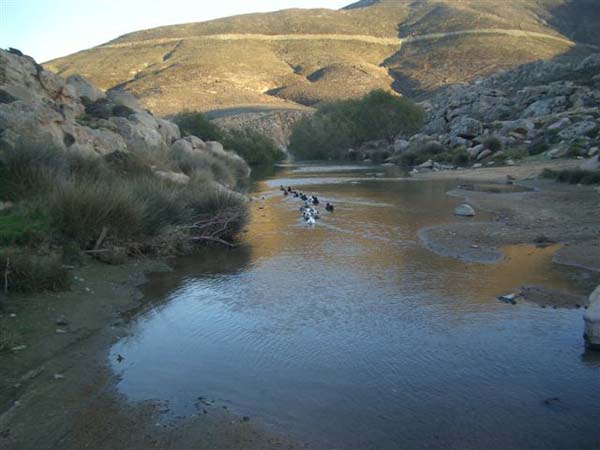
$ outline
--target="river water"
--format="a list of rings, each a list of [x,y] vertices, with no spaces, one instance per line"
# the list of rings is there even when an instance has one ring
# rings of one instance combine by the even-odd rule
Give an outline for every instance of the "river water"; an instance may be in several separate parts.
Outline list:
[[[290,165],[256,182],[250,222],[240,247],[233,250],[211,249],[194,258],[179,260],[173,273],[155,274],[146,287],[147,307],[131,321],[131,335],[117,342],[110,352],[110,361],[120,378],[118,389],[132,401],[157,400],[165,403],[165,420],[199,413],[199,400],[226,408],[277,433],[286,433],[316,449],[600,449],[600,357],[584,351],[582,340],[582,310],[551,309],[525,303],[512,306],[495,299],[526,284],[538,284],[575,293],[587,293],[598,279],[596,275],[551,264],[553,248],[511,247],[503,250],[507,257],[497,264],[468,263],[436,255],[419,243],[419,228],[459,220],[451,213],[461,199],[444,195],[457,183],[393,179],[384,167]],[[334,213],[325,213],[314,229],[305,225],[298,211],[301,201],[280,195],[279,185],[290,185],[336,204]],[[491,219],[483,212],[475,220]]]

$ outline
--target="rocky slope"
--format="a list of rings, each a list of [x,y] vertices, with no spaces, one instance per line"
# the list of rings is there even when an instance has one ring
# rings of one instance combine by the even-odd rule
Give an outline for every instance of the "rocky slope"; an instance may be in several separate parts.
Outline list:
[[[394,150],[400,154],[413,144],[435,141],[449,148],[465,147],[473,164],[489,164],[505,155],[505,151],[488,147],[486,143],[489,136],[497,137],[506,149],[518,149],[527,150],[526,154],[544,154],[552,158],[568,156],[593,156],[597,154],[600,141],[600,54],[594,54],[578,62],[568,63],[549,61],[532,63],[507,71],[502,71],[490,77],[448,87],[423,104],[426,110],[426,123],[422,133],[409,137],[401,137],[396,141]]]
[[[189,179],[186,175],[159,164],[167,152],[206,152],[216,157],[236,158],[241,165],[245,165],[239,156],[224,151],[218,142],[204,142],[195,137],[182,137],[176,124],[157,117],[141,106],[132,94],[120,89],[110,90],[105,93],[91,84],[83,76],[73,75],[65,79],[43,68],[31,58],[16,51],[0,51],[0,148],[17,146],[21,142],[50,145],[62,150],[93,156],[109,158],[113,155],[136,153],[148,161],[159,161],[152,167],[157,176],[184,183]]]
[[[538,60],[589,54],[600,42],[600,10],[594,0],[512,0],[499,7],[496,2],[477,0],[454,1],[370,0],[359,2],[342,10],[286,10],[272,13],[244,15],[206,22],[161,27],[128,34],[98,47],[49,62],[45,67],[65,76],[81,73],[103,89],[120,87],[136,95],[144,106],[161,115],[171,114],[186,109],[212,110],[243,105],[265,105],[290,107],[299,104],[312,106],[327,100],[357,96],[376,88],[393,89],[403,94],[420,95],[452,83],[469,81],[502,69]]]

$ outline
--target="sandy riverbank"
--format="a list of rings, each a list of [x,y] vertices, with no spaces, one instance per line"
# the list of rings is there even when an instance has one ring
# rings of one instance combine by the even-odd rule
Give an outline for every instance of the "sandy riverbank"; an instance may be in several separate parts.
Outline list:
[[[282,438],[271,435],[252,422],[233,415],[219,406],[204,405],[197,416],[171,423],[160,420],[161,405],[150,402],[139,405],[129,403],[115,389],[117,379],[107,363],[108,350],[114,341],[127,333],[126,317],[143,307],[142,295],[138,287],[145,282],[147,272],[170,270],[164,261],[140,260],[121,266],[107,266],[90,260],[74,274],[73,288],[66,293],[44,294],[8,298],[3,306],[2,315],[12,329],[18,330],[14,344],[27,347],[22,350],[0,354],[0,449],[5,450],[24,450],[139,449],[282,449],[297,448]]]
[[[526,164],[519,166],[418,174],[415,179],[456,179],[458,185],[466,185],[447,194],[463,199],[480,211],[485,211],[493,215],[493,221],[480,221],[475,217],[471,219],[456,218],[453,222],[420,230],[419,236],[424,244],[435,253],[471,262],[494,263],[503,258],[502,247],[520,244],[543,245],[558,243],[554,258],[555,263],[587,269],[593,271],[600,272],[600,192],[598,187],[563,184],[537,177],[544,168],[568,168],[578,165],[579,161],[553,161]],[[550,304],[565,306],[565,300],[555,295],[540,295],[538,291],[532,289],[532,300],[538,302],[541,297]],[[507,176],[514,180],[514,184],[529,189],[522,192],[505,192],[501,187],[507,185]],[[577,305],[581,299],[574,297],[567,304]]]

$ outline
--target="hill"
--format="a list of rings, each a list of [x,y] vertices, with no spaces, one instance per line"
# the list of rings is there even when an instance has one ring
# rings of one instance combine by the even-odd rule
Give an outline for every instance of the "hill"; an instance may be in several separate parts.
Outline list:
[[[358,96],[378,87],[413,96],[424,96],[440,87],[457,82],[469,81],[502,69],[542,59],[585,55],[600,44],[600,10],[593,0],[510,0],[499,8],[495,2],[484,0],[364,0],[337,11],[324,9],[305,10],[294,9],[268,13],[243,15],[206,22],[166,26],[127,34],[100,46],[48,62],[46,67],[64,76],[81,73],[103,89],[124,88],[139,97],[142,103],[157,114],[168,115],[186,109],[214,110],[258,105],[288,109],[299,105],[315,106],[324,101]]]

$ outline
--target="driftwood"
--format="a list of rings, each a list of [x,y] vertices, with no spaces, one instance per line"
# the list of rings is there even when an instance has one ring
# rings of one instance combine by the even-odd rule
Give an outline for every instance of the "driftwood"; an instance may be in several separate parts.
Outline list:
[[[4,293],[7,294],[9,286],[10,263],[10,258],[7,257],[5,270],[4,273]]]
[[[94,246],[93,250],[96,251],[100,248],[107,235],[108,231],[108,227],[104,226],[101,231],[100,235],[97,240]]]
[[[231,208],[220,211],[216,214],[209,214],[203,215],[197,218],[196,222],[192,225],[184,227],[193,233],[191,241],[205,241],[216,242],[231,247],[235,247],[238,245],[226,240],[226,237],[232,234],[234,230],[245,218],[245,211],[235,208]]]

